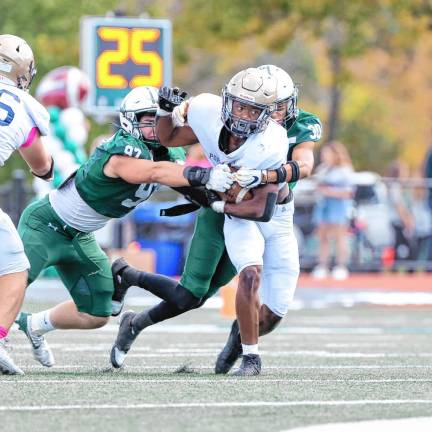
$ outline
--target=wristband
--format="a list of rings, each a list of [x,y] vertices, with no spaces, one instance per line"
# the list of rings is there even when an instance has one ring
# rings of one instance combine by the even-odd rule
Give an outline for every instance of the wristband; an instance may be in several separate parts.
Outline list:
[[[282,166],[278,168],[275,170],[276,176],[276,183],[285,183],[287,178],[287,173],[285,168],[282,164]]]
[[[300,168],[298,162],[293,160],[294,161],[288,161],[287,164],[291,166],[292,172],[290,182],[297,182],[300,178]]]
[[[211,168],[203,168],[195,166],[189,166],[184,169],[183,174],[188,181],[191,186],[201,186],[205,185],[209,180],[210,176]]]
[[[35,173],[32,171],[29,172],[33,173],[31,174],[46,181],[48,181],[52,180],[54,168],[54,161],[52,157],[51,158],[51,164],[50,168],[48,172],[42,175],[39,175]]]

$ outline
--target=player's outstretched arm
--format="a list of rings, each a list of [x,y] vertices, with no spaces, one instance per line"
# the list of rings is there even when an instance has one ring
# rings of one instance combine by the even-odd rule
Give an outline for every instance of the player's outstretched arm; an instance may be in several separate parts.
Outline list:
[[[238,204],[230,203],[225,202],[223,212],[230,215],[245,219],[264,222],[268,222],[273,215],[277,201],[278,193],[278,186],[275,184],[267,184],[253,190],[253,198],[249,200],[244,200]]]
[[[228,170],[222,168],[222,166],[217,166],[213,168],[189,167],[185,167],[176,163],[164,161],[158,162],[142,159],[137,159],[126,156],[115,155],[111,157],[109,161],[105,166],[104,171],[105,175],[115,178],[121,178],[127,182],[133,184],[157,183],[173,187],[188,186],[202,186],[206,185],[209,189],[217,190],[223,192],[231,186],[234,180],[233,174]]]
[[[53,172],[53,167],[54,163],[52,158],[45,147],[41,137],[37,130],[31,142],[19,148],[19,152],[30,168],[33,175],[34,175],[48,181],[51,180]]]

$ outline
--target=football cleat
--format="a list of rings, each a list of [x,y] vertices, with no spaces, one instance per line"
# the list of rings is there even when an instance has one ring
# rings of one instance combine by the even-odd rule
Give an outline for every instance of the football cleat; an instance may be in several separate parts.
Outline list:
[[[27,337],[30,342],[32,347],[33,357],[42,365],[46,367],[52,367],[55,363],[54,357],[52,352],[48,344],[43,335],[39,335],[35,333],[32,329],[31,323],[32,317],[30,313],[21,312],[21,313],[17,322],[19,326],[19,330],[23,331]]]
[[[111,268],[114,284],[114,292],[112,296],[112,316],[118,316],[121,312],[123,308],[124,304],[124,300],[129,286],[120,275],[120,274],[128,265],[124,258],[117,258],[112,264]]]
[[[11,375],[22,375],[25,373],[17,366],[16,366],[12,359],[9,355],[6,349],[5,343],[7,339],[3,338],[0,341],[0,374]]]
[[[127,352],[129,351],[132,344],[136,338],[138,336],[139,332],[134,331],[132,324],[132,319],[135,317],[136,313],[132,311],[125,311],[121,316],[119,324],[119,328],[116,340],[111,350],[110,357],[111,363],[114,368],[121,368],[125,360]]]
[[[250,354],[248,355],[243,355],[242,362],[239,368],[231,375],[240,377],[249,376],[253,376],[261,374],[261,360],[259,355],[255,354]]]
[[[215,368],[215,374],[225,374],[229,372],[236,362],[238,358],[242,355],[242,349],[238,323],[236,319],[232,324],[230,333],[227,341],[223,349],[219,354],[216,361]]]

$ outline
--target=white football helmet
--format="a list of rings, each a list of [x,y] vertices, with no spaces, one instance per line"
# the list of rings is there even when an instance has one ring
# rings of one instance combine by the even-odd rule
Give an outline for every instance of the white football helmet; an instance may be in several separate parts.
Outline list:
[[[122,129],[134,137],[144,141],[150,141],[143,137],[140,127],[152,127],[155,137],[155,127],[156,123],[155,118],[156,112],[158,108],[158,89],[150,86],[142,86],[140,87],[136,87],[127,94],[121,103],[119,115],[120,125]],[[140,122],[140,117],[144,114],[150,114],[154,116],[153,120],[150,121]]]
[[[259,70],[266,71],[269,75],[274,76],[277,80],[277,99],[276,104],[279,105],[283,103],[287,103],[287,112],[283,120],[283,125],[290,125],[297,115],[298,111],[297,107],[298,89],[294,84],[293,81],[288,73],[282,69],[274,65],[263,65],[258,67]]]
[[[223,101],[222,110],[222,120],[226,128],[237,137],[246,138],[253,134],[261,132],[267,127],[272,112],[275,108],[275,102],[277,98],[277,79],[266,72],[255,68],[249,68],[236,74],[228,83],[222,91],[222,97]],[[262,114],[255,120],[244,119],[233,114],[233,102],[237,102],[260,109]]]
[[[32,50],[25,40],[13,35],[5,34],[0,35],[0,76],[3,77],[13,85],[23,90],[28,90],[34,77],[36,74],[36,70],[34,66],[34,58]]]

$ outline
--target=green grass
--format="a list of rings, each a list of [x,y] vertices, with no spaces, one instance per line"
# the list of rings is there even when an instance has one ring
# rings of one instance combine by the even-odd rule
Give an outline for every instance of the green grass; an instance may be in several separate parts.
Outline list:
[[[105,431],[278,431],[311,424],[390,418],[429,416],[432,411],[432,352],[431,345],[432,321],[429,309],[421,308],[358,308],[353,309],[303,310],[290,312],[278,330],[260,340],[263,363],[263,375],[252,379],[238,379],[228,376],[215,376],[212,372],[214,361],[228,334],[231,321],[221,318],[216,310],[198,310],[170,321],[142,334],[130,352],[125,370],[109,371],[109,351],[116,334],[115,319],[107,328],[95,331],[59,331],[49,334],[48,338],[56,357],[56,366],[50,370],[40,367],[33,361],[26,339],[15,330],[11,334],[14,347],[12,354],[15,360],[27,373],[22,377],[0,377],[2,431]],[[336,401],[376,401],[376,403],[341,404]],[[186,365],[187,373],[175,373],[178,368]],[[40,310],[40,306],[29,304],[30,309]],[[318,403],[335,401],[335,405]]]

